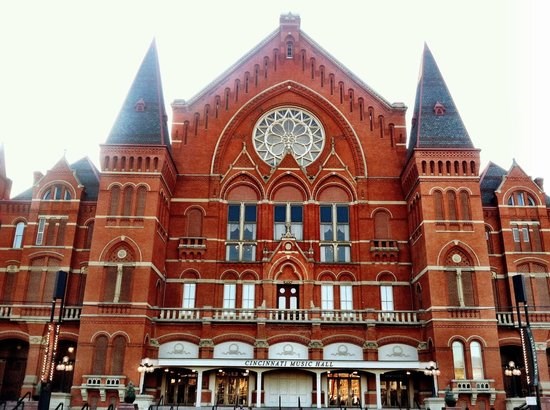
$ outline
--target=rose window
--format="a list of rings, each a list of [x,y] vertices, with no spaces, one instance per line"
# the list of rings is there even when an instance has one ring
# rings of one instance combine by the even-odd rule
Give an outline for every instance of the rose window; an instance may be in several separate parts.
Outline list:
[[[318,158],[324,146],[325,137],[323,128],[319,120],[312,114],[302,109],[291,107],[285,107],[272,110],[262,116],[258,121],[254,129],[253,138],[254,147],[259,156],[268,164],[274,167],[278,165],[286,153],[292,154],[300,166],[306,167]]]

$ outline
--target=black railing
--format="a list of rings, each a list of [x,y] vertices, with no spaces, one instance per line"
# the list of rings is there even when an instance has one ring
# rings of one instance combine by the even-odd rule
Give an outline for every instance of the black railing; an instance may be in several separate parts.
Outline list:
[[[64,405],[63,402],[60,402],[54,410],[63,409]]]
[[[90,408],[88,403],[84,403],[82,407],[81,406],[81,410],[89,410]]]
[[[16,410],[21,407],[23,410],[24,408],[24,399],[28,397],[28,401],[30,401],[32,399],[31,392],[27,392],[24,396],[19,399],[16,404],[13,408],[12,410]]]

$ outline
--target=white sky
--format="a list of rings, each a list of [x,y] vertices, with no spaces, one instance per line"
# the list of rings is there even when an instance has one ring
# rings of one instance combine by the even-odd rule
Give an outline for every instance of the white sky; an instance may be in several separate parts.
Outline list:
[[[514,158],[530,176],[544,176],[550,193],[549,134],[545,122],[550,114],[550,46],[550,2],[546,0],[415,0],[337,0],[235,0],[181,1],[158,0],[33,1],[19,0],[0,2],[0,142],[4,143],[8,175],[14,182],[12,196],[31,186],[33,171],[47,172],[64,154],[71,163],[87,155],[98,165],[99,146],[107,136],[152,39],[156,37],[167,109],[175,98],[189,99],[278,27],[280,14],[290,12],[300,14],[302,30],[390,102],[404,102],[409,108],[409,128],[423,44],[428,44],[440,68],[474,144],[482,150],[482,167],[490,160],[508,170]]]

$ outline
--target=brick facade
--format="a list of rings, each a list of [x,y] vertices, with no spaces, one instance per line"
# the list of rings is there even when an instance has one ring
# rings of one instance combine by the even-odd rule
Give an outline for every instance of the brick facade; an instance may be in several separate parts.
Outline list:
[[[517,311],[512,277],[523,275],[531,327],[538,366],[539,394],[550,395],[548,364],[550,233],[549,202],[540,180],[533,181],[515,162],[508,171],[492,163],[480,171],[479,152],[467,133],[430,50],[426,46],[408,141],[404,104],[386,101],[300,30],[299,16],[282,15],[279,28],[190,100],[175,100],[169,139],[155,43],[151,45],[109,136],[101,147],[99,170],[86,158],[71,165],[63,158],[44,175],[36,174],[33,188],[10,200],[11,182],[5,173],[3,149],[0,153],[0,342],[0,400],[11,400],[28,392],[37,397],[39,387],[51,379],[52,397],[76,408],[86,404],[103,408],[121,402],[129,382],[137,386],[139,406],[158,401],[184,406],[321,407],[434,407],[449,388],[460,406],[479,410],[519,405],[534,393],[531,360],[524,361],[520,327],[527,325],[522,303]],[[51,300],[59,270],[69,273],[63,298]],[[48,336],[57,337],[51,374],[43,364],[48,356]],[[507,376],[510,360],[521,370],[521,375]],[[50,318],[60,329],[47,334]],[[429,367],[438,367],[438,376],[424,374]]]

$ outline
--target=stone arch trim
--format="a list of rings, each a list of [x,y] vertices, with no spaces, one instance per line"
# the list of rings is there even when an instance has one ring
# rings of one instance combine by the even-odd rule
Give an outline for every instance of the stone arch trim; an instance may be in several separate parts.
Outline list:
[[[233,341],[237,341],[245,343],[252,345],[254,345],[254,344],[256,340],[255,338],[245,334],[241,333],[229,333],[225,334],[220,334],[220,335],[213,338],[212,340],[216,345],[219,344],[226,342]]]
[[[182,271],[179,277],[179,279],[184,280],[191,280],[189,281],[201,279],[200,278],[201,276],[199,271],[195,269],[191,268],[189,268]],[[195,277],[184,277],[186,276],[190,276],[192,275]]]
[[[100,253],[99,260],[103,262],[106,262],[109,256],[119,244],[124,243],[134,252],[135,258],[134,262],[142,262],[142,256],[141,249],[133,239],[123,235],[111,239],[103,248]]]
[[[297,177],[297,174],[291,174],[285,173],[278,176],[271,182],[267,188],[267,197],[269,200],[273,200],[274,194],[282,187],[289,185],[297,189],[302,192],[304,201],[310,200],[312,194],[306,183],[301,179]]]
[[[473,249],[467,244],[463,242],[458,240],[454,240],[447,243],[442,246],[439,253],[437,257],[437,264],[440,266],[446,266],[445,263],[446,258],[450,251],[454,248],[459,249],[469,256],[472,262],[472,266],[480,266],[480,261],[477,255]]]
[[[263,185],[261,181],[253,175],[247,172],[243,171],[232,176],[224,183],[222,185],[220,189],[220,198],[225,199],[232,188],[239,186],[244,185],[251,187],[257,193],[258,201],[259,201],[266,197],[266,194],[263,188]]]
[[[321,178],[314,187],[312,195],[314,200],[318,201],[318,199],[323,190],[332,186],[338,187],[344,190],[348,194],[350,199],[349,202],[353,202],[357,201],[358,196],[356,190],[343,178],[340,175],[332,173]]]
[[[276,335],[269,338],[267,340],[270,346],[275,345],[273,344],[288,342],[292,342],[308,346],[311,340],[307,337],[296,334],[282,334],[280,335]]]
[[[299,278],[299,280],[305,280],[307,272],[307,267],[302,264],[299,260],[291,256],[290,258],[282,258],[274,263],[268,273],[268,278],[275,280],[277,280],[277,277],[281,274],[283,269],[287,266],[291,266]]]
[[[200,337],[192,334],[184,333],[171,333],[165,335],[159,336],[156,340],[160,345],[171,342],[178,341],[183,341],[191,343],[198,345],[201,339]]]
[[[333,334],[335,335],[330,335],[322,338],[322,342],[324,346],[328,346],[327,345],[341,342],[342,343],[347,343],[354,344],[361,347],[365,343],[363,338],[351,335],[337,334]]]
[[[398,335],[391,335],[393,336],[389,336],[381,338],[377,340],[377,343],[379,347],[390,344],[394,343],[398,343],[407,345],[416,348],[420,342],[420,340],[410,337]]]
[[[222,157],[229,140],[234,134],[235,130],[239,124],[261,105],[266,103],[269,100],[283,93],[291,91],[303,97],[322,110],[330,115],[333,119],[343,131],[345,139],[349,141],[351,146],[354,148],[352,154],[357,172],[358,176],[367,176],[367,166],[365,154],[354,129],[344,115],[329,101],[323,96],[312,89],[293,81],[284,81],[265,90],[253,98],[245,104],[235,113],[222,132],[217,142],[211,164],[211,174],[222,174],[220,167]]]

